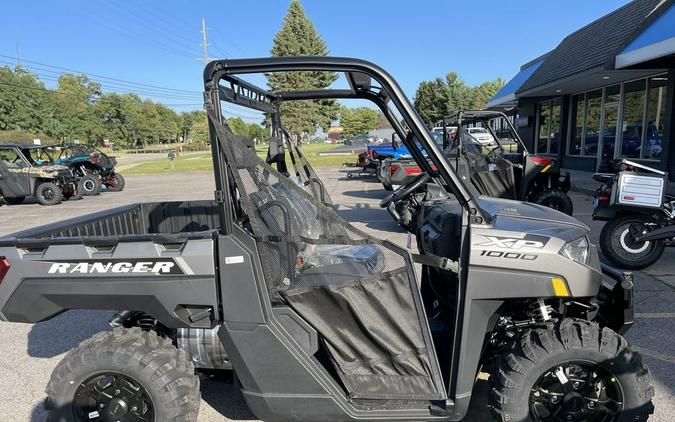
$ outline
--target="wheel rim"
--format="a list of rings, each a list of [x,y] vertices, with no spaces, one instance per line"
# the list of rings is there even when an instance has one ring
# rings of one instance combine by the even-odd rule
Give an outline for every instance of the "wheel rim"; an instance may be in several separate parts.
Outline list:
[[[43,190],[42,195],[45,200],[50,201],[54,199],[55,193],[54,195],[54,190],[51,188],[47,188]]]
[[[603,422],[616,420],[623,409],[623,391],[616,377],[607,370],[596,363],[590,362],[575,361],[552,367],[539,378],[531,390],[530,397],[530,413],[534,420],[566,422],[571,421],[582,421]]]
[[[130,377],[115,372],[108,372],[95,375],[82,382],[77,389],[72,404],[73,414],[76,420],[85,420],[131,422],[154,422],[154,407],[149,395],[140,383]]]
[[[617,255],[618,255],[623,259],[631,261],[640,260],[649,255],[654,249],[656,247],[655,242],[647,241],[639,242],[634,240],[633,234],[631,232],[631,226],[636,226],[637,230],[633,227],[633,231],[643,234],[648,231],[645,225],[642,223],[634,221],[630,221],[620,225],[613,231],[611,241],[612,245],[620,245],[620,248],[614,248]]]
[[[83,184],[84,189],[87,191],[92,191],[95,189],[95,185],[93,181],[89,180],[86,180]]]

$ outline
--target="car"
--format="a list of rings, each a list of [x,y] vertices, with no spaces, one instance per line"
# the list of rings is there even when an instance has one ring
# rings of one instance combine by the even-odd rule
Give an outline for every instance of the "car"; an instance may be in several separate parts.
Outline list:
[[[653,410],[650,371],[620,333],[631,327],[633,311],[631,276],[601,265],[596,248],[588,242],[589,229],[570,216],[538,205],[477,195],[449,164],[398,83],[378,65],[359,59],[317,56],[213,60],[204,69],[205,108],[209,120],[216,188],[213,200],[132,204],[13,234],[0,240],[0,320],[33,324],[74,308],[118,310],[110,322],[114,330],[96,334],[69,352],[55,368],[45,392],[52,420],[112,420],[197,421],[200,403],[199,374],[229,373],[254,416],[265,421],[455,421],[466,417],[479,369],[491,372],[490,406],[501,421],[519,421],[555,415],[558,420],[645,420]],[[425,172],[402,190],[383,199],[382,205],[407,200],[419,205],[418,254],[352,226],[337,212],[317,174],[306,164],[287,175],[258,157],[250,139],[236,136],[221,116],[226,102],[270,113],[274,133],[282,131],[279,110],[283,102],[339,98],[369,100],[377,105]],[[269,91],[239,79],[243,74],[338,71],[351,82],[349,90]],[[417,202],[419,190],[430,196]],[[423,268],[418,280],[416,263]]]
[[[466,138],[465,142],[475,142],[483,146],[487,146],[495,144],[495,140],[488,130],[482,127],[471,127],[466,129],[464,133]]]
[[[67,166],[45,164],[35,157],[39,154],[39,147],[19,144],[2,144],[0,148],[0,194],[6,203],[13,205],[20,204],[28,197],[35,197],[41,205],[56,205],[64,199],[81,199],[81,186],[78,182],[78,179]]]
[[[118,192],[123,190],[125,186],[125,179],[120,173],[115,171],[115,167],[117,163],[115,156],[109,156],[92,146],[81,144],[63,144],[51,145],[43,147],[52,163],[67,166],[73,170],[73,173],[81,178],[84,196],[98,195],[104,185],[110,192]]]

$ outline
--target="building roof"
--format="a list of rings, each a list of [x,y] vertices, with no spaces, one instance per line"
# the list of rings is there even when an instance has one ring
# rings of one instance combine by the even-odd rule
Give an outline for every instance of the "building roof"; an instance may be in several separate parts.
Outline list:
[[[671,2],[664,0],[635,0],[569,35],[553,50],[549,54],[544,61],[528,79],[521,86],[517,93],[521,93],[573,75],[594,69],[612,68],[615,55],[628,43],[635,37],[635,33],[643,29],[647,18],[665,4]]]
[[[528,79],[539,67],[544,62],[541,60],[533,63],[531,62],[523,66],[519,72],[508,82],[488,101],[487,106],[489,108],[514,104],[516,98],[515,94]]]
[[[675,5],[672,5],[655,19],[638,35],[616,56],[615,63],[616,68],[623,68],[655,59],[675,53]]]

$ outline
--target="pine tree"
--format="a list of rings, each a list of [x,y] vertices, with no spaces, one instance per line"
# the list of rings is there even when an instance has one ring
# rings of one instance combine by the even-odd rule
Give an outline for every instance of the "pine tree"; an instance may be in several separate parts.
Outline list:
[[[290,56],[327,56],[328,48],[315,27],[312,21],[307,17],[299,0],[291,0],[289,7],[281,28],[274,37],[271,53],[275,57]],[[335,118],[337,111],[335,101],[317,100],[310,101],[294,101],[282,104],[280,112],[282,125],[299,140],[305,134],[314,133],[317,125],[327,130],[330,124],[331,119]],[[273,91],[320,89],[330,86],[338,77],[336,73],[330,72],[316,71],[312,72],[289,72],[267,74],[268,84]]]

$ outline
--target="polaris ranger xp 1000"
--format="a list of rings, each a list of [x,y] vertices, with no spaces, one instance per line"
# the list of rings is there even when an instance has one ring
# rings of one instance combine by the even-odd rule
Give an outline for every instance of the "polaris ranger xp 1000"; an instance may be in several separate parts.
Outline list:
[[[632,284],[628,275],[601,268],[596,248],[588,242],[588,228],[571,217],[539,205],[479,196],[457,176],[395,80],[379,66],[358,59],[323,57],[282,57],[212,61],[205,69],[205,107],[208,113],[216,186],[214,201],[139,203],[21,232],[0,240],[0,318],[5,321],[39,322],[70,309],[117,309],[112,331],[97,334],[68,353],[56,368],[47,387],[47,405],[54,420],[155,421],[196,421],[200,402],[198,370],[233,371],[246,403],[258,418],[273,421],[456,421],[465,417],[478,371],[490,373],[492,410],[500,421],[567,420],[644,421],[652,411],[650,372],[620,334],[632,323]],[[252,140],[234,135],[223,118],[223,104],[229,102],[267,113],[275,123],[275,145],[284,141],[280,105],[289,100],[368,99],[381,109],[438,194],[420,203],[419,255],[354,228],[336,212],[322,182],[303,159],[295,172],[283,174],[257,157]],[[272,92],[254,86],[237,75],[280,72],[343,72],[349,88]],[[419,282],[414,263],[422,264]]]

